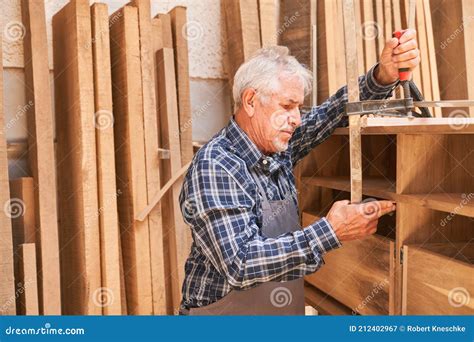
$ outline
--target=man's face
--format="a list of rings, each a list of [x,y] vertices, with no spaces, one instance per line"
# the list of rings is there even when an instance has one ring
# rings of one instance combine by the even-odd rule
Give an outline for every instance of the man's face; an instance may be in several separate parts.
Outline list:
[[[280,86],[278,91],[270,97],[256,101],[255,116],[259,137],[260,143],[265,149],[264,153],[273,153],[285,151],[288,148],[289,142],[295,129],[301,124],[301,119],[300,108],[303,104],[304,98],[304,88],[301,80],[297,77],[280,77]]]

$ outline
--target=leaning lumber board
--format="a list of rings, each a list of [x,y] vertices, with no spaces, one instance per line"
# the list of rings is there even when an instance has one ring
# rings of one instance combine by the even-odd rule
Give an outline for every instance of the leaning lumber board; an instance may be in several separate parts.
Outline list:
[[[93,297],[101,286],[100,249],[100,237],[98,213],[96,150],[94,115],[94,90],[91,39],[91,20],[88,0],[77,0],[69,3],[53,17],[53,44],[55,87],[57,151],[60,224],[62,314],[102,315],[102,308]]]
[[[109,23],[108,8],[107,4],[97,3],[91,7],[92,30],[93,70],[94,74],[95,122],[96,132],[97,174],[99,210],[101,265],[101,289],[95,293],[95,297],[101,306],[104,315],[121,315],[122,309],[120,275],[120,244],[119,225],[117,207],[117,198],[121,194],[117,190],[115,176],[114,134],[113,129],[114,121],[112,103],[112,90],[111,77]]]
[[[20,288],[18,290],[19,295],[18,302],[18,310],[17,314],[22,315],[39,315],[37,280],[37,269],[35,245],[33,242],[19,245],[18,256],[18,265],[19,275],[17,283]]]
[[[0,75],[0,165],[0,187],[3,191],[0,191],[0,205],[2,206],[0,212],[0,279],[2,279],[0,282],[0,315],[14,315],[16,311],[15,306],[14,270],[13,257],[12,229],[10,215],[11,217],[11,207],[8,174],[8,168],[7,149],[4,126],[5,127],[3,107],[3,63]],[[2,47],[2,43],[0,40],[0,64],[3,60]]]
[[[368,71],[372,66],[376,64],[377,60],[377,46],[376,42],[378,35],[382,33],[379,31],[379,27],[375,21],[373,5],[372,0],[362,0],[362,18],[361,33],[363,37],[364,42],[365,70]]]
[[[429,64],[430,63],[429,56],[427,40],[425,25],[425,20],[423,6],[423,0],[416,0],[416,28],[418,36],[418,41],[421,58],[420,64],[419,66],[421,70],[422,80],[422,85],[421,85],[423,94],[426,100],[434,100],[432,96],[431,87],[432,82],[431,79],[431,72]]]
[[[168,48],[163,48],[157,52],[156,58],[158,67],[157,74],[159,102],[160,106],[159,110],[162,147],[170,150],[170,159],[162,160],[162,184],[165,184],[182,166],[180,152],[179,136],[176,133],[179,127],[178,120],[178,110],[176,92],[175,70],[174,61],[173,50]],[[164,227],[167,227],[165,244],[169,246],[169,262],[171,274],[170,280],[173,302],[172,304],[174,312],[179,309],[181,298],[181,287],[184,281],[184,265],[190,251],[192,242],[191,233],[189,227],[184,223],[179,202],[179,195],[182,184],[182,179],[174,184],[170,191],[162,202]]]
[[[288,47],[292,55],[302,64],[311,70],[313,74],[315,82],[324,82],[315,76],[317,66],[316,61],[318,44],[314,44],[312,40],[317,41],[317,36],[314,31],[318,31],[316,26],[321,23],[316,23],[316,0],[306,0],[297,2],[289,0],[283,0],[280,5],[280,28],[277,34],[279,38],[279,44]],[[311,101],[318,102],[316,97],[318,87],[316,84],[313,91],[313,96],[305,98],[305,105],[311,105]],[[321,69],[326,69],[326,64],[318,66]]]
[[[462,2],[462,8],[464,24],[465,28],[464,29],[465,61],[466,59],[466,78],[467,96],[466,98],[470,99],[474,99],[474,63],[471,61],[474,61],[474,44],[472,38],[474,34],[474,4],[472,1],[464,0]],[[470,107],[468,110],[470,117],[474,117],[474,107]]]
[[[260,28],[258,13],[258,5],[257,0],[223,0],[222,3],[224,7],[227,36],[227,44],[229,60],[229,79],[231,86],[233,83],[233,78],[240,65],[246,61],[251,55],[261,47]]]
[[[171,22],[171,17],[169,13],[163,14],[164,13],[159,13],[152,19],[153,25],[156,25],[160,27],[160,31],[161,33],[159,38],[156,39],[161,39],[161,41],[162,47],[173,48],[173,36]]]
[[[268,46],[272,46],[277,45],[277,4],[276,0],[258,0],[260,26],[261,46],[263,47]]]
[[[183,166],[193,159],[192,133],[192,120],[190,98],[189,64],[188,55],[188,41],[190,32],[187,31],[188,26],[186,18],[187,11],[186,7],[176,7],[170,11],[172,32],[173,36],[173,43],[176,71],[176,77],[178,101],[179,123],[179,131],[181,150],[181,161]]]
[[[12,201],[15,205],[15,210],[12,216],[13,244],[14,262],[14,269],[16,293],[20,295],[16,304],[18,314],[24,314],[24,300],[21,296],[25,286],[25,282],[21,273],[21,253],[20,246],[23,244],[30,244],[35,248],[36,229],[35,216],[34,182],[32,177],[24,177],[10,180],[10,194]],[[37,279],[36,266],[35,264],[34,281],[36,287]]]
[[[35,212],[38,208],[35,208],[34,187],[34,182],[32,177],[23,177],[11,180],[10,181],[10,195],[12,200],[15,204],[18,211],[12,216],[13,246],[15,252],[19,245],[25,243],[35,243],[36,237],[36,231]]]
[[[35,196],[37,237],[36,242],[38,267],[39,305],[41,313],[47,315],[61,315],[60,270],[58,224],[56,178],[52,102],[48,58],[48,45],[46,29],[44,2],[32,0],[22,0],[22,17],[26,32],[23,42],[24,47],[26,102],[35,104],[28,107],[27,119],[28,131],[28,150],[29,165],[33,176]]]
[[[146,163],[147,198],[149,198],[160,189],[160,174],[158,148],[158,140],[157,109],[155,89],[154,59],[152,47],[152,22],[150,10],[150,0],[134,0],[130,3],[138,9],[140,42],[141,70],[142,79],[144,128]],[[165,276],[163,245],[163,226],[162,221],[161,206],[157,205],[148,217],[149,223],[151,267],[152,283],[153,307],[154,314],[166,315]]]
[[[431,77],[431,86],[432,100],[436,101],[440,99],[440,94],[438,74],[436,59],[436,52],[434,44],[433,29],[431,15],[430,5],[429,1],[422,1],[423,9],[425,20],[425,29],[426,33],[427,45],[429,60],[429,70]],[[441,108],[434,108],[433,111],[435,117],[442,117]]]
[[[135,213],[147,204],[146,162],[145,154],[141,67],[139,39],[138,12],[135,7],[125,6],[110,17],[115,19],[110,31],[114,114],[115,119],[114,132],[116,155],[117,188],[123,193],[118,197],[119,218],[121,233],[127,306],[128,314],[153,314],[153,306],[149,232],[148,219],[142,222],[135,221]]]

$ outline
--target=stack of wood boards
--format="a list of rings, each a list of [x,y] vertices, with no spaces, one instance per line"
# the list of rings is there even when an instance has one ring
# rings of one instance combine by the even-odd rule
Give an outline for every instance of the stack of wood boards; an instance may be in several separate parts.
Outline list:
[[[89,0],[72,0],[55,14],[52,21],[54,69],[54,112],[50,88],[44,3],[33,0],[22,0],[22,16],[25,27],[25,82],[27,98],[33,103],[28,112],[28,153],[31,176],[9,180],[7,152],[4,130],[0,130],[0,181],[6,191],[1,192],[1,202],[5,208],[0,214],[2,284],[0,288],[1,314],[160,315],[177,313],[181,299],[181,286],[184,279],[184,263],[190,251],[192,241],[189,227],[184,223],[178,200],[183,170],[193,158],[192,125],[189,84],[187,12],[185,7],[177,7],[152,19],[149,0],[135,0],[113,13],[102,3],[89,4]],[[138,217],[163,188],[171,188],[142,220]],[[4,125],[3,111],[0,111],[0,125]]]

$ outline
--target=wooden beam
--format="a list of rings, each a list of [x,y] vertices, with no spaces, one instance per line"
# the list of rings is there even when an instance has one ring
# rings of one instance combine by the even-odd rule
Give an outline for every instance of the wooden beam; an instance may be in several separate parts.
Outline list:
[[[110,17],[112,23],[110,32],[114,114],[115,118],[114,131],[116,154],[117,187],[123,193],[118,198],[119,219],[121,230],[123,259],[128,313],[144,315],[153,313],[152,282],[150,247],[150,235],[148,223],[148,218],[142,222],[135,221],[135,212],[147,205],[147,192],[144,121],[143,110],[141,65],[139,40],[138,11],[135,7],[125,6]]]
[[[158,143],[157,106],[155,90],[154,57],[154,52],[152,48],[152,22],[150,10],[150,0],[133,0],[132,5],[138,8],[140,43],[141,69],[141,79],[143,95],[143,106],[144,128],[146,162],[147,198],[149,198],[160,189],[160,175],[161,171],[159,167]],[[167,307],[165,291],[165,273],[163,243],[163,227],[161,210],[161,206],[157,205],[148,217],[149,222],[151,267],[153,302],[153,313],[162,315],[166,313]]]
[[[48,57],[48,45],[46,29],[44,2],[32,0],[22,0],[22,18],[27,32],[23,40],[24,46],[26,102],[34,104],[28,107],[27,119],[28,123],[28,156],[30,169],[33,175],[35,196],[37,237],[36,241],[38,269],[39,300],[40,312],[45,315],[61,315],[60,269],[57,200],[53,118]]]
[[[192,134],[192,118],[190,98],[189,64],[188,55],[188,36],[182,33],[186,31],[187,23],[186,14],[187,12],[186,7],[176,7],[170,11],[171,23],[173,38],[173,44],[175,60],[179,118],[179,129],[181,149],[181,160],[183,166],[193,159]]]
[[[354,102],[359,101],[359,90],[357,70],[357,50],[356,41],[352,38],[352,33],[355,29],[355,22],[354,5],[353,0],[344,0],[343,6],[344,20],[346,67],[348,83],[347,87],[348,95],[348,102]],[[356,203],[362,201],[362,171],[361,148],[361,140],[360,115],[354,115],[349,117],[350,160],[351,168],[351,202]]]
[[[120,275],[120,241],[117,205],[117,198],[121,193],[117,192],[115,176],[114,135],[113,129],[114,121],[112,103],[109,24],[108,8],[107,4],[97,3],[91,7],[92,29],[92,41],[94,82],[96,142],[99,213],[101,261],[101,279],[102,289],[95,293],[104,315],[121,315],[122,309]]]
[[[60,224],[62,310],[64,314],[102,314],[102,309],[94,299],[94,295],[101,287],[100,250],[100,237],[98,213],[97,176],[94,106],[94,90],[91,39],[91,20],[88,0],[76,0],[69,3],[53,17],[53,42],[55,85],[58,170]]]
[[[19,244],[18,257],[18,263],[19,275],[17,283],[19,296],[18,301],[18,315],[39,315],[39,313],[37,279],[37,269],[35,245],[34,243]]]
[[[3,191],[0,191],[0,205],[3,207],[0,211],[0,277],[2,280],[0,283],[0,315],[13,315],[16,313],[14,277],[13,249],[12,236],[10,196],[8,176],[8,169],[7,148],[5,134],[5,123],[4,119],[3,86],[3,63],[2,65],[2,73],[0,73],[0,127],[3,127],[0,130],[0,187]],[[0,62],[3,62],[2,43],[0,40]]]
[[[258,0],[259,12],[260,27],[261,45],[263,47],[268,46],[272,46],[277,45],[277,5],[276,0]]]
[[[168,48],[163,48],[157,52],[156,58],[158,67],[157,74],[159,100],[160,106],[159,110],[162,146],[170,150],[170,160],[162,160],[162,184],[164,184],[173,177],[174,174],[179,171],[182,166],[180,152],[179,137],[176,133],[178,130],[178,110],[177,106],[175,72],[173,50]],[[184,281],[184,264],[190,252],[192,241],[190,229],[185,223],[183,219],[179,202],[179,195],[182,184],[182,179],[174,184],[170,191],[162,202],[163,208],[163,218],[164,226],[168,228],[166,234],[165,244],[169,245],[169,261],[171,276],[170,278],[173,301],[173,308],[175,313],[178,311],[181,300],[181,288]]]

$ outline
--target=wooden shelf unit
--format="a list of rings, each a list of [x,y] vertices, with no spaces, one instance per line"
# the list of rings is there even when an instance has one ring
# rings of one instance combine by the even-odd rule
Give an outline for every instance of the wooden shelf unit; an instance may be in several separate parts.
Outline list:
[[[357,314],[474,314],[474,197],[474,119],[468,119],[463,126],[448,124],[445,119],[413,119],[411,126],[395,121],[395,126],[390,126],[391,119],[369,118],[370,129],[362,129],[362,139],[363,201],[374,199],[387,199],[397,202],[397,212],[380,218],[377,233],[364,240],[343,242],[343,247],[325,255],[325,265],[315,273],[306,277],[307,286],[315,288],[325,295],[319,297],[319,306],[325,306],[321,302],[325,300],[336,301]],[[295,169],[297,180],[302,225],[306,226],[327,213],[334,202],[339,200],[350,199],[350,174],[348,129],[339,129],[323,143],[315,148]]]

